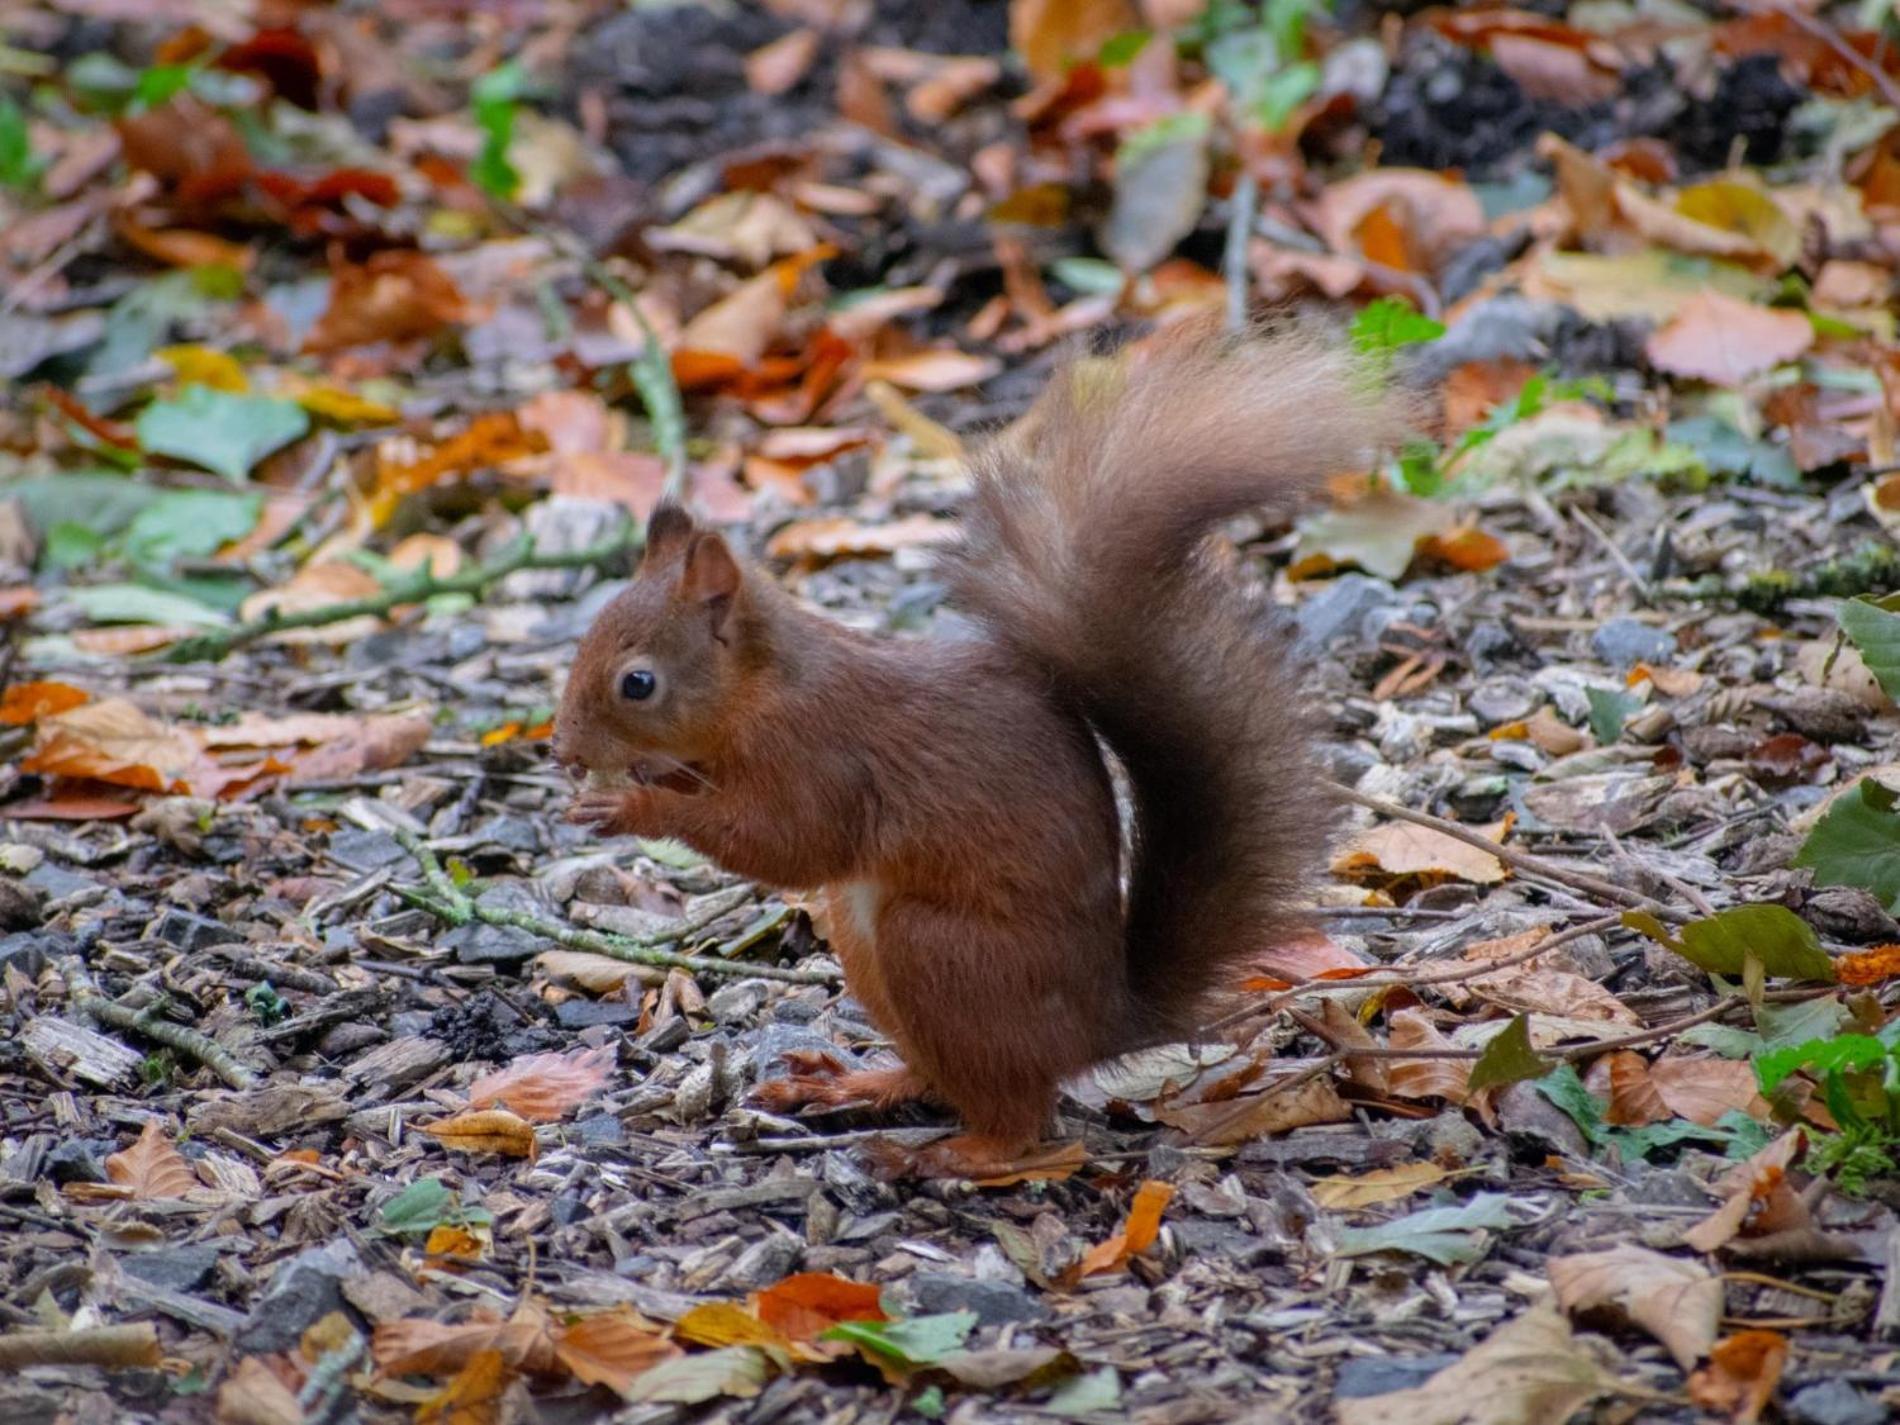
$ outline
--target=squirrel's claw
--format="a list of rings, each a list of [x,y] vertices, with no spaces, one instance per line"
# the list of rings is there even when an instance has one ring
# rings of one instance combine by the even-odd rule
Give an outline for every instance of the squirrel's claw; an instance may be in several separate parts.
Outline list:
[[[624,818],[626,798],[625,792],[601,791],[583,791],[575,796],[564,814],[565,820],[604,833],[609,832]]]

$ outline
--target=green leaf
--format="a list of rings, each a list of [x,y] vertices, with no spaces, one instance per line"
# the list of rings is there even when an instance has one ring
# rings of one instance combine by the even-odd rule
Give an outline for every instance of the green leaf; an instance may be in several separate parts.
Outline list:
[[[1900,702],[1900,612],[1892,612],[1870,599],[1853,599],[1842,602],[1836,610],[1836,618],[1841,628],[1857,649],[1870,672],[1890,699]]]
[[[1589,1092],[1572,1065],[1565,1063],[1532,1085],[1536,1090],[1573,1120],[1592,1146],[1614,1148],[1625,1160],[1645,1158],[1655,1149],[1688,1140],[1726,1144],[1733,1140],[1731,1134],[1680,1119],[1633,1129],[1614,1128],[1604,1124],[1605,1102]]]
[[[1077,293],[1083,295],[1113,295],[1121,291],[1126,279],[1121,270],[1113,264],[1099,259],[1080,257],[1064,257],[1053,262],[1050,267],[1051,275]]]
[[[1589,719],[1592,731],[1600,744],[1607,747],[1619,741],[1623,728],[1630,716],[1642,706],[1642,699],[1623,690],[1586,686],[1585,691],[1589,706]]]
[[[466,1205],[438,1177],[428,1177],[416,1181],[384,1205],[377,1221],[377,1230],[384,1235],[401,1236],[424,1235],[441,1225],[476,1225],[492,1222],[492,1215],[484,1207]]]
[[[1756,1012],[1757,1025],[1765,1049],[1771,1051],[1814,1040],[1832,1038],[1851,1022],[1852,1016],[1837,997],[1828,997],[1784,1005],[1764,1004]]]
[[[161,106],[190,86],[198,66],[186,64],[152,66],[140,72],[133,90],[132,99],[133,106],[138,109],[149,109]]]
[[[209,627],[222,626],[230,621],[226,614],[184,594],[159,590],[140,584],[118,583],[80,587],[69,590],[66,597],[94,623],[124,623],[157,625],[180,624]]]
[[[259,460],[306,434],[310,425],[308,413],[294,402],[218,391],[201,385],[190,385],[174,399],[153,402],[140,415],[135,428],[144,450],[199,465],[235,482],[242,482]]]
[[[1096,1414],[1111,1414],[1120,1411],[1122,1394],[1119,1373],[1114,1367],[1106,1366],[1071,1379],[1055,1390],[1042,1409],[1048,1413],[1066,1418],[1074,1418]]]
[[[961,1311],[879,1322],[865,1321],[843,1322],[824,1333],[823,1339],[846,1341],[885,1357],[907,1368],[927,1366],[962,1348],[978,1319],[975,1312]]]
[[[1746,1158],[1766,1147],[1773,1138],[1773,1129],[1740,1110],[1730,1109],[1718,1118],[1716,1127],[1733,1135],[1727,1149],[1727,1157],[1737,1160]]]
[[[1838,796],[1813,828],[1792,862],[1795,866],[1814,869],[1816,884],[1857,886],[1871,892],[1891,911],[1900,909],[1900,814],[1895,811],[1897,792],[1870,777],[1863,777],[1856,787]]]
[[[1376,358],[1386,357],[1407,346],[1435,340],[1445,334],[1444,324],[1419,312],[1409,301],[1397,296],[1384,296],[1370,303],[1357,314],[1350,327],[1350,338],[1357,351]]]
[[[1476,1238],[1469,1235],[1479,1229],[1501,1230],[1516,1225],[1506,1209],[1507,1200],[1502,1194],[1479,1194],[1468,1203],[1455,1207],[1428,1208],[1372,1227],[1340,1229],[1337,1250],[1342,1257],[1381,1251],[1403,1251],[1424,1257],[1442,1266],[1477,1261],[1484,1253]]]
[[[1112,203],[1096,234],[1101,250],[1128,272],[1144,271],[1167,256],[1196,227],[1205,206],[1209,170],[1208,139],[1212,122],[1206,114],[1189,111],[1165,116],[1124,139],[1116,159]]]
[[[1247,113],[1269,132],[1276,132],[1284,127],[1297,109],[1319,89],[1323,73],[1318,65],[1309,61],[1304,61],[1279,71],[1270,77],[1262,87],[1260,97],[1247,108]]]
[[[1844,1070],[1866,1068],[1879,1064],[1894,1052],[1892,1046],[1871,1035],[1847,1034],[1828,1039],[1816,1039],[1765,1054],[1754,1062],[1762,1093],[1770,1093],[1792,1074],[1803,1069],[1810,1069],[1821,1075],[1837,1073]]]
[[[1554,1067],[1553,1062],[1539,1056],[1534,1050],[1530,1039],[1528,1014],[1518,1014],[1504,1030],[1494,1036],[1486,1043],[1469,1076],[1468,1091],[1473,1094],[1482,1089],[1542,1077]]]
[[[1639,911],[1624,912],[1623,924],[1638,930],[1711,973],[1747,978],[1751,960],[1764,973],[1794,979],[1833,983],[1836,977],[1831,959],[1821,947],[1812,929],[1791,911],[1779,905],[1759,904],[1735,907],[1683,926],[1677,936],[1671,936],[1652,915]]]
[[[1098,64],[1104,68],[1119,68],[1127,66],[1139,55],[1153,37],[1151,31],[1144,29],[1135,29],[1117,34],[1104,41],[1098,53]]]
[[[61,524],[79,525],[103,540],[121,533],[140,512],[158,499],[162,492],[118,475],[80,472],[26,480],[0,485],[0,497],[18,503],[35,529],[46,535]]]
[[[506,200],[513,197],[520,184],[520,175],[507,158],[516,123],[517,103],[527,87],[525,72],[518,61],[511,60],[476,81],[471,90],[473,117],[483,136],[482,148],[469,170],[471,180],[492,196]]]
[[[125,532],[124,546],[127,558],[139,568],[167,571],[178,562],[211,554],[226,543],[243,537],[254,529],[262,509],[262,497],[257,494],[191,490],[163,492],[157,500],[136,515]]]
[[[47,568],[68,571],[80,569],[97,561],[108,544],[105,538],[85,525],[70,521],[61,521],[46,531],[41,550],[41,562]]]
[[[943,1389],[940,1385],[933,1384],[920,1391],[909,1403],[912,1411],[929,1419],[939,1419],[946,1413],[947,1405]]]
[[[17,189],[30,189],[35,183],[43,163],[32,151],[29,126],[26,114],[10,95],[0,90],[0,185]]]

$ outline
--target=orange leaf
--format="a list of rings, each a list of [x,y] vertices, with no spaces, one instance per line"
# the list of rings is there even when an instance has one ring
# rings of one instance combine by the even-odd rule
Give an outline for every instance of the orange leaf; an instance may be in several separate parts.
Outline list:
[[[1586,1086],[1594,1093],[1608,1098],[1605,1122],[1617,1126],[1644,1126],[1669,1119],[1673,1116],[1649,1076],[1649,1065],[1642,1055],[1628,1049],[1601,1056],[1592,1064],[1585,1078]]]
[[[1735,1425],[1752,1425],[1773,1395],[1786,1364],[1788,1345],[1785,1336],[1770,1330],[1745,1330],[1716,1343],[1711,1351],[1709,1364],[1691,1374],[1688,1384],[1690,1398],[1703,1409],[1724,1414]]]
[[[1435,558],[1457,569],[1472,572],[1482,572],[1509,560],[1509,550],[1501,540],[1470,525],[1444,533],[1428,535],[1418,546],[1420,554]]]
[[[250,247],[205,232],[180,228],[161,230],[148,227],[129,213],[120,213],[114,224],[119,237],[130,246],[155,261],[172,267],[226,266],[248,272],[255,259],[255,253]]]
[[[748,85],[756,94],[775,96],[792,89],[806,75],[817,55],[820,42],[819,31],[809,27],[800,27],[748,54],[743,65]]]
[[[601,1313],[580,1319],[559,1331],[554,1344],[555,1357],[576,1379],[587,1385],[605,1385],[624,1397],[630,1393],[635,1378],[679,1352],[649,1323],[625,1310]]]
[[[37,589],[23,585],[0,588],[0,622],[8,622],[20,618],[33,611],[41,601]]]
[[[1009,43],[1036,80],[1046,82],[1060,79],[1071,62],[1094,59],[1105,41],[1140,26],[1140,16],[1128,0],[1015,0],[1009,7]]]
[[[183,1198],[200,1189],[201,1185],[191,1168],[154,1119],[147,1119],[136,1142],[127,1148],[108,1157],[104,1165],[109,1181],[129,1189],[131,1197],[138,1200]]]
[[[469,308],[453,280],[427,255],[411,249],[376,252],[362,265],[344,263],[333,272],[329,304],[304,343],[306,352],[325,353],[370,343],[425,338],[469,317]]]
[[[888,1319],[880,1304],[880,1287],[824,1273],[800,1273],[789,1277],[754,1295],[752,1305],[760,1321],[795,1340],[810,1340],[844,1321],[883,1321]]]
[[[1152,1245],[1157,1236],[1162,1215],[1175,1192],[1172,1185],[1156,1180],[1146,1180],[1138,1189],[1122,1230],[1089,1250],[1068,1274],[1068,1280],[1072,1282],[1087,1276],[1113,1271]]]
[[[186,731],[167,727],[153,720],[128,700],[115,698],[85,704],[39,720],[40,739],[33,752],[19,763],[21,770],[38,774],[86,778],[147,791],[213,796],[237,780],[209,758],[198,741]]]
[[[430,1231],[424,1250],[427,1255],[434,1257],[449,1257],[478,1261],[484,1254],[483,1242],[464,1228],[450,1224],[439,1224]]]
[[[914,391],[945,392],[975,385],[994,377],[1001,368],[1001,363],[994,358],[967,353],[952,349],[926,349],[903,356],[865,362],[861,374],[866,381],[882,380],[894,386]]]
[[[515,1114],[503,1109],[491,1109],[458,1114],[419,1127],[447,1147],[455,1150],[474,1153],[495,1153],[503,1156],[533,1158],[537,1156],[538,1148],[532,1125]]]
[[[1839,983],[1860,986],[1877,984],[1900,975],[1900,944],[1884,944],[1865,951],[1852,953],[1838,957],[1834,962]]]
[[[500,1425],[502,1398],[511,1373],[501,1352],[493,1350],[476,1351],[443,1391],[420,1404],[416,1417],[417,1425]]]
[[[0,723],[16,726],[24,726],[90,702],[90,694],[81,689],[57,681],[42,681],[9,685],[0,696]]]
[[[470,1107],[481,1109],[497,1103],[532,1122],[556,1122],[600,1089],[607,1081],[617,1056],[612,1045],[589,1049],[583,1048],[568,1054],[544,1054],[521,1057],[503,1070],[482,1076],[468,1087]]]

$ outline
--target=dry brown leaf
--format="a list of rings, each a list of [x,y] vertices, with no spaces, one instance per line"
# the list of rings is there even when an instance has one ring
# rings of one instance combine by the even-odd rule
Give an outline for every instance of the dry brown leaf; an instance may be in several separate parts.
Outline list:
[[[1620,1050],[1600,1057],[1592,1063],[1585,1077],[1585,1083],[1592,1093],[1607,1100],[1605,1122],[1617,1126],[1641,1126],[1666,1120],[1672,1116],[1649,1076],[1649,1066],[1643,1056],[1631,1050]]]
[[[613,1046],[605,1045],[595,1048],[581,1048],[566,1054],[554,1053],[523,1056],[498,1072],[481,1076],[468,1087],[468,1098],[471,1108],[481,1109],[498,1103],[529,1122],[556,1122],[598,1091],[609,1079],[617,1056]]]
[[[445,327],[468,319],[472,312],[453,280],[427,254],[406,248],[374,252],[364,264],[344,263],[333,272],[329,304],[304,343],[306,352],[322,354],[376,342],[397,342],[430,337]]]
[[[382,1376],[418,1375],[447,1376],[462,1371],[476,1354],[497,1352],[511,1368],[540,1373],[548,1372],[553,1366],[553,1327],[540,1305],[525,1301],[506,1322],[490,1314],[465,1323],[450,1325],[423,1318],[407,1318],[377,1323],[371,1339],[371,1358]]]
[[[1646,353],[1653,366],[1667,374],[1701,380],[1724,386],[1737,386],[1805,353],[1814,342],[1814,327],[1801,312],[1772,309],[1706,289],[1684,300],[1673,318],[1647,340]]]
[[[820,37],[818,30],[808,27],[799,27],[748,54],[744,66],[748,87],[754,92],[766,96],[780,95],[795,87],[809,71],[819,49]]]
[[[1349,1121],[1352,1115],[1350,1106],[1341,1098],[1329,1075],[1317,1075],[1280,1090],[1269,1083],[1261,1092],[1224,1100],[1156,1107],[1155,1116],[1160,1121],[1182,1131],[1192,1143],[1204,1146],[1227,1146],[1309,1125]]]
[[[154,1119],[148,1119],[134,1143],[127,1148],[111,1155],[104,1162],[109,1181],[128,1189],[135,1200],[183,1198],[201,1190],[202,1186],[192,1169]]]
[[[899,549],[943,546],[955,542],[960,528],[956,521],[918,514],[879,524],[868,524],[842,516],[828,516],[791,523],[778,530],[768,542],[767,552],[772,558],[823,562],[840,558],[893,555]]]
[[[460,1113],[419,1127],[449,1148],[472,1153],[495,1153],[503,1156],[533,1158],[537,1157],[538,1147],[533,1127],[528,1121],[503,1108]]]
[[[1337,1176],[1318,1179],[1311,1186],[1312,1196],[1319,1205],[1330,1210],[1354,1210],[1401,1200],[1445,1180],[1449,1173],[1434,1163],[1421,1161],[1402,1164],[1389,1168],[1377,1169],[1355,1176]]]
[[[1726,1415],[1732,1425],[1753,1425],[1773,1396],[1785,1368],[1789,1342],[1778,1332],[1757,1329],[1742,1331],[1715,1344],[1708,1366],[1692,1373],[1688,1384],[1690,1399],[1702,1409]]]
[[[664,973],[655,969],[587,952],[558,950],[544,952],[536,958],[536,963],[551,979],[571,981],[594,995],[606,995],[618,992],[631,978],[657,984],[664,979]]]
[[[85,778],[146,791],[214,796],[235,779],[209,758],[199,741],[186,730],[158,723],[128,700],[115,698],[80,705],[38,721],[39,739],[33,751],[19,763],[21,770],[47,776]]]
[[[1343,1066],[1354,1083],[1374,1094],[1384,1094],[1388,1088],[1387,1061],[1379,1057],[1366,1058],[1352,1053],[1356,1049],[1377,1049],[1382,1047],[1366,1027],[1338,997],[1328,996],[1322,1001],[1320,1017],[1330,1044],[1346,1055]]]
[[[1513,1012],[1531,1012],[1640,1028],[1644,1022],[1639,1015],[1593,979],[1567,971],[1543,967],[1533,962],[1472,979],[1467,987],[1478,997]]]
[[[1441,1098],[1453,1103],[1462,1103],[1467,1095],[1466,1087],[1474,1061],[1467,1059],[1414,1058],[1390,1060],[1388,1072],[1389,1093],[1400,1098]],[[1436,1028],[1423,1012],[1416,1009],[1404,1009],[1391,1014],[1388,1042],[1391,1049],[1457,1049],[1456,1045]]]
[[[1672,1115],[1706,1126],[1714,1126],[1727,1112],[1740,1112],[1764,1121],[1768,1115],[1768,1104],[1758,1093],[1758,1081],[1752,1065],[1745,1061],[1671,1056],[1660,1059],[1649,1066],[1649,1080]]]
[[[653,1324],[624,1308],[583,1317],[558,1330],[553,1346],[554,1358],[576,1379],[586,1385],[603,1385],[623,1396],[629,1395],[636,1377],[680,1352]]]
[[[1622,1244],[1606,1251],[1551,1257],[1547,1273],[1562,1309],[1573,1314],[1611,1306],[1660,1340],[1686,1372],[1707,1353],[1715,1341],[1724,1302],[1724,1284],[1699,1263],[1665,1255],[1634,1244]]]
[[[1312,208],[1313,227],[1335,254],[1352,255],[1366,250],[1367,222],[1376,212],[1384,215],[1372,225],[1375,235],[1391,226],[1403,242],[1408,268],[1430,273],[1450,254],[1483,234],[1485,227],[1482,206],[1469,185],[1455,178],[1424,169],[1382,168],[1367,171],[1328,186]]]
[[[1562,1425],[1591,1400],[1618,1391],[1618,1384],[1574,1337],[1566,1319],[1548,1302],[1536,1305],[1498,1329],[1453,1364],[1437,1372],[1423,1385],[1370,1397],[1340,1399],[1337,1404],[1337,1425]]]
[[[92,696],[82,689],[58,681],[34,681],[9,684],[0,695],[0,725],[25,726],[87,704]]]
[[[1493,35],[1488,43],[1492,60],[1531,98],[1572,106],[1584,106],[1610,99],[1621,91],[1621,75],[1594,65],[1588,53],[1576,46],[1552,42],[1536,36],[1501,32]]]
[[[1009,45],[1039,83],[1059,80],[1072,62],[1094,60],[1104,42],[1121,33],[1140,28],[1140,17],[1129,0],[1012,0],[1009,9]]]
[[[1776,1229],[1801,1224],[1808,1216],[1786,1179],[1786,1170],[1803,1139],[1802,1129],[1791,1129],[1728,1171],[1714,1185],[1713,1190],[1725,1200],[1717,1210],[1683,1234],[1683,1242],[1699,1252],[1712,1253],[1742,1233],[1745,1227]]]
[[[219,1389],[216,1408],[218,1425],[305,1425],[306,1417],[295,1392],[278,1377],[263,1359],[247,1356],[239,1361]]]
[[[1421,876],[1436,880],[1453,878],[1477,884],[1491,884],[1505,879],[1505,867],[1497,858],[1431,828],[1399,822],[1378,825],[1358,834],[1332,865],[1333,874],[1363,879],[1369,875],[1391,877]]]
[[[866,381],[880,380],[894,386],[913,391],[946,392],[974,386],[995,376],[1002,368],[998,359],[949,349],[927,349],[906,355],[867,361],[861,370]]]

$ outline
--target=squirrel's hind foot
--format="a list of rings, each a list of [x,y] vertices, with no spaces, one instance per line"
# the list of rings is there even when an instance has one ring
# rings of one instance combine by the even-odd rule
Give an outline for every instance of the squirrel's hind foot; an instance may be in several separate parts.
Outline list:
[[[907,1066],[885,1069],[849,1071],[836,1057],[821,1051],[792,1051],[781,1056],[781,1062],[792,1071],[787,1077],[760,1082],[753,1091],[753,1102],[774,1112],[789,1113],[810,1105],[828,1109],[863,1108],[881,1112],[929,1097],[928,1085]]]

